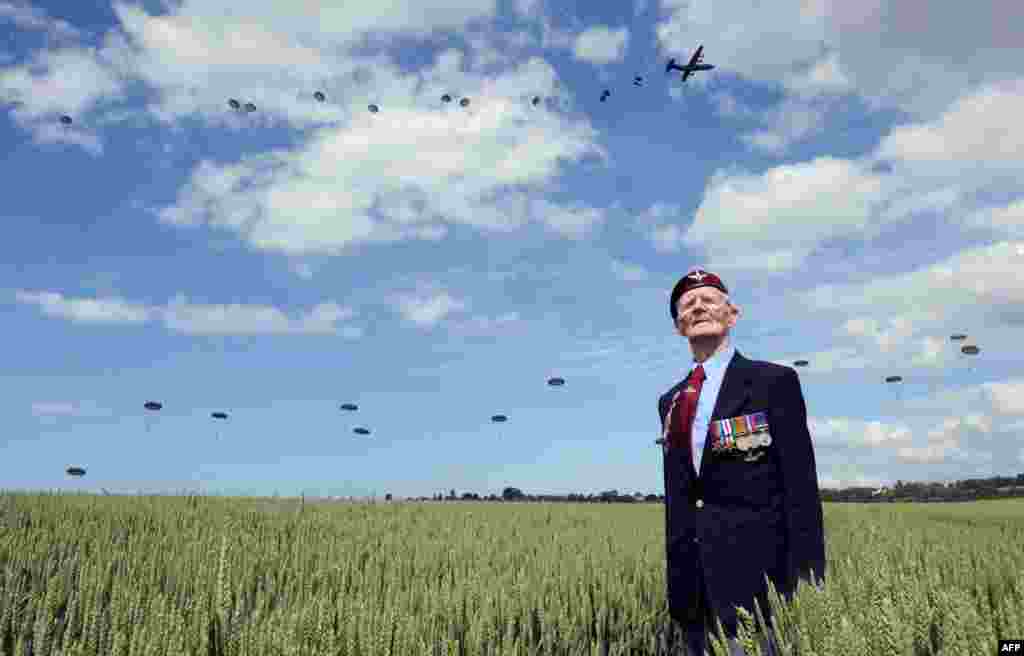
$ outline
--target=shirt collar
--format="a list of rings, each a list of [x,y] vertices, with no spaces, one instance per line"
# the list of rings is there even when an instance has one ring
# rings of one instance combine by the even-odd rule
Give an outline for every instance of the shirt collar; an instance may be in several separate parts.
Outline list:
[[[734,345],[730,343],[727,348],[714,354],[703,363],[702,362],[706,377],[715,376],[719,375],[725,368],[732,359],[736,349]],[[690,365],[690,373],[695,369],[698,363],[694,360]]]

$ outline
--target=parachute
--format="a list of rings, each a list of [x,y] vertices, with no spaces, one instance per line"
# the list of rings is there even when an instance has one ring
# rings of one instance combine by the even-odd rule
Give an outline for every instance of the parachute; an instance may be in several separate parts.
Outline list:
[[[461,107],[468,107],[470,103],[470,99],[468,98],[462,98],[459,103]]]
[[[155,412],[160,411],[163,407],[162,403],[154,401],[147,401],[144,405],[145,409],[151,412]],[[145,421],[145,428],[148,433],[152,429],[153,420],[147,417]]]
[[[534,96],[532,100],[532,105],[536,107],[540,104],[541,100],[539,96]]]
[[[636,77],[635,75],[633,82],[634,86],[642,86],[643,82],[643,77],[638,75]]]
[[[227,413],[218,411],[218,412],[211,412],[211,418],[219,420],[227,420],[228,418]],[[220,433],[219,428],[215,435],[218,440],[220,437]]]
[[[319,102],[324,102],[326,98],[325,94],[320,91],[317,91],[313,94],[315,99]]]
[[[241,108],[241,103],[236,99],[232,98],[228,100],[228,104],[230,108],[237,111]]]
[[[965,345],[961,347],[961,353],[965,355],[972,356],[977,356],[980,352],[980,348],[975,345]],[[973,373],[974,369],[973,365],[969,363],[968,366],[968,372]]]
[[[954,334],[950,336],[951,341],[962,341],[966,339],[967,335],[963,334]]]
[[[797,367],[805,367],[810,363],[806,360],[797,360],[792,364]]]
[[[889,376],[884,380],[888,383],[900,382],[903,380],[901,376]]]
[[[442,102],[447,103],[451,102],[452,98],[451,94],[444,93],[441,98]]]
[[[62,115],[60,118],[60,122],[65,125],[69,125],[72,124],[72,119],[70,116],[66,115]]]
[[[602,93],[600,97],[600,102],[605,102],[607,98],[611,95],[610,90],[606,89],[602,92]]]
[[[506,422],[508,418],[505,414],[496,414],[491,417],[491,422],[497,424],[502,424]],[[498,436],[499,440],[503,440],[504,436],[503,431],[499,429],[498,432]]]
[[[370,430],[366,428],[362,427],[357,427],[353,429],[353,432],[360,435],[368,435],[370,434]]]
[[[370,104],[369,106],[368,104],[368,110],[372,113],[376,113],[380,110],[379,109],[378,105],[374,104]]]
[[[70,476],[76,477],[80,477],[85,476],[86,472],[85,468],[80,467],[76,466],[71,466],[66,469],[66,473]]]
[[[345,403],[340,406],[340,409],[348,411],[354,411],[358,410],[358,405],[351,403]]]
[[[249,102],[245,104],[244,108],[247,113],[249,113],[253,112],[257,109],[255,104],[251,102]]]
[[[564,386],[565,382],[564,378],[558,377],[553,377],[548,379],[547,384],[550,386]]]

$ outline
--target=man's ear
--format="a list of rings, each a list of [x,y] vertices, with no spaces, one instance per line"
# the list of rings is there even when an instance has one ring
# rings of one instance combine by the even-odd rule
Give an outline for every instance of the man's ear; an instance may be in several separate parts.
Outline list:
[[[738,306],[732,305],[733,309],[732,324],[735,325],[737,321],[741,314],[741,310]]]

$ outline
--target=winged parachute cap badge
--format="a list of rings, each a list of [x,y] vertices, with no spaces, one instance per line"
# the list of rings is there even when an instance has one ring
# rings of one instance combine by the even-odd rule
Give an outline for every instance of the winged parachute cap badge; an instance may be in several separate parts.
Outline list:
[[[697,269],[687,277],[691,278],[697,281],[697,282],[701,282],[708,274],[700,269]]]

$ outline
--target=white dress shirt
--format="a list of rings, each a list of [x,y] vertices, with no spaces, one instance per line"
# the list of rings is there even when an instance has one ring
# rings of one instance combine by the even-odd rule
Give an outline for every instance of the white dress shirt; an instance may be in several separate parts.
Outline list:
[[[692,427],[691,442],[694,450],[693,459],[696,471],[700,474],[702,456],[709,429],[710,420],[714,410],[724,377],[725,371],[735,352],[735,347],[730,344],[727,348],[715,354],[703,363],[705,378],[699,398]],[[698,363],[694,360],[687,372],[687,376],[695,369]]]

